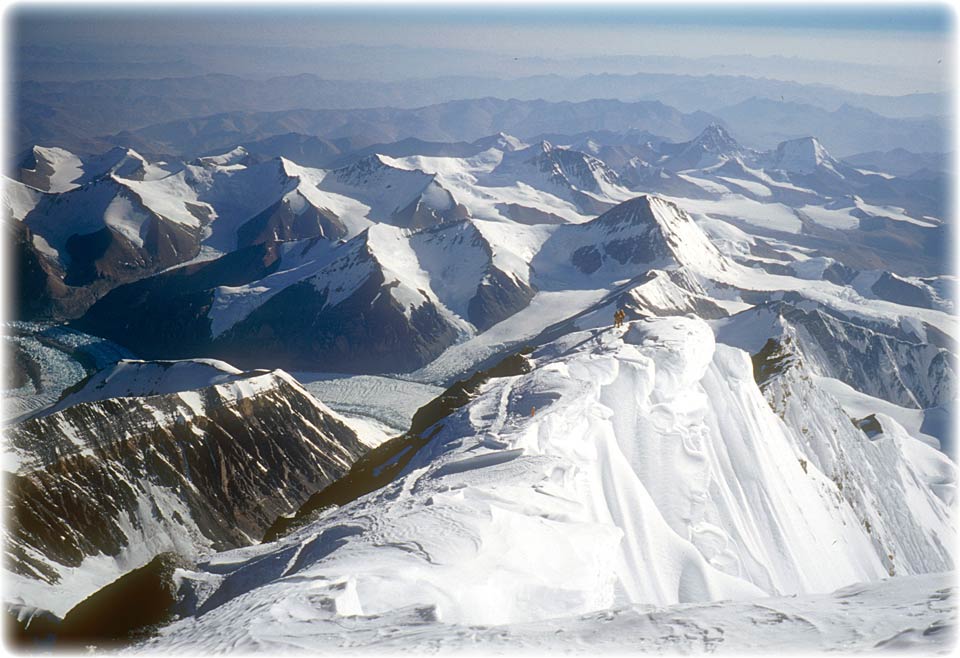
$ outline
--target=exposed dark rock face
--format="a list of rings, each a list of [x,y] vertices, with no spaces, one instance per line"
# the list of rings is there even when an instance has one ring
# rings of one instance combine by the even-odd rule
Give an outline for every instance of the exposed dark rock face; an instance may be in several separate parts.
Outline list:
[[[525,308],[536,293],[535,289],[498,269],[492,267],[487,276],[478,287],[476,295],[470,300],[468,311],[468,320],[481,331],[485,330]]]
[[[237,246],[240,248],[265,242],[292,240],[319,237],[335,240],[342,238],[347,234],[347,230],[336,214],[329,210],[316,208],[304,200],[299,213],[288,198],[284,198],[247,221],[237,230]]]
[[[845,285],[851,282],[857,275],[857,271],[838,262],[834,262],[827,267],[822,274],[822,279],[838,285]]]
[[[522,224],[533,225],[542,224],[557,225],[566,223],[565,219],[555,214],[551,213],[535,208],[514,203],[501,203],[496,206],[497,210],[511,219]]]
[[[168,621],[177,599],[178,588],[173,576],[175,568],[190,567],[190,562],[173,553],[163,553],[158,555],[146,565],[127,573],[78,604],[65,615],[57,633],[57,644],[64,646],[79,645],[118,646],[149,632],[150,628]]]
[[[754,378],[758,385],[762,387],[773,378],[799,365],[798,357],[795,353],[791,339],[787,338],[780,340],[769,338],[759,352],[751,355]]]
[[[7,441],[21,458],[17,473],[6,478],[6,497],[11,510],[8,519],[7,568],[21,575],[57,586],[65,567],[79,566],[88,555],[125,556],[125,560],[144,563],[164,549],[192,553],[247,545],[281,515],[296,510],[311,494],[339,478],[364,451],[356,436],[284,372],[246,372],[225,383],[187,392],[112,398],[78,404],[21,422],[8,430]]]
[[[884,272],[870,288],[879,298],[900,304],[922,308],[933,308],[932,297],[929,290],[888,272]]]
[[[46,649],[52,647],[61,628],[62,620],[48,611],[33,607],[11,604],[7,604],[4,622],[4,638],[10,646],[20,649]]]
[[[201,355],[210,338],[210,321],[206,315],[213,300],[213,288],[218,285],[239,286],[261,278],[275,271],[279,264],[277,243],[262,243],[241,249],[215,260],[186,266],[114,289],[97,302],[75,325],[82,330],[108,338],[126,346],[146,358],[182,358]]]
[[[76,325],[83,330],[109,338],[148,358],[215,357],[245,367],[277,367],[360,373],[407,372],[424,366],[463,335],[465,323],[458,323],[442,306],[443,302],[390,273],[393,242],[363,234],[344,244],[316,250],[314,262],[311,250],[322,238],[294,243],[264,243],[242,249],[210,262],[184,267],[113,290],[90,309]],[[444,279],[453,275],[461,265],[470,271],[469,285],[449,293],[463,318],[481,332],[526,307],[537,291],[525,281],[496,267],[492,248],[474,225],[470,221],[445,224],[403,237],[440,291]],[[278,272],[285,277],[284,257],[313,273],[278,290],[222,331],[214,332],[211,317],[218,286],[241,286]],[[415,299],[404,306],[398,299]]]
[[[17,177],[19,181],[36,189],[45,191],[49,190],[51,177],[56,173],[55,167],[45,156],[44,149],[33,147],[25,156],[18,166],[18,173]]]
[[[326,307],[327,291],[318,291],[311,282],[300,282],[280,292],[215,341],[212,348],[215,355],[247,367],[263,360],[286,368],[308,363],[322,370],[363,373],[411,371],[429,362],[455,341],[458,334],[443,318],[433,304],[427,302],[405,314],[405,310],[389,293],[390,284],[386,283],[381,272],[375,271],[351,296],[333,307]]]
[[[957,363],[950,351],[931,342],[924,342],[900,329],[878,324],[872,325],[866,320],[841,317],[825,308],[806,311],[784,301],[770,305],[791,327],[796,348],[813,372],[838,379],[867,394],[910,408],[928,408],[947,403],[955,397],[957,385]]]
[[[94,299],[94,292],[69,286],[63,281],[64,273],[58,264],[39,251],[33,243],[33,232],[20,221],[5,219],[2,222],[5,235],[5,245],[8,267],[7,280],[12,282],[10,289],[10,319],[31,320],[70,317],[80,314]]]
[[[74,650],[87,647],[116,648],[149,634],[151,630],[171,619],[179,589],[174,578],[174,569],[190,567],[191,563],[175,553],[161,553],[145,565],[129,572],[92,594],[68,611],[62,619],[46,611],[13,606],[8,610],[11,640],[14,645],[27,649],[60,648]]]
[[[103,279],[119,283],[133,280],[186,260],[196,255],[199,249],[199,233],[163,220],[154,214],[148,222],[142,248],[121,236],[108,226],[92,233],[72,236],[67,240],[66,249],[69,259],[64,282],[69,285],[82,286]]]

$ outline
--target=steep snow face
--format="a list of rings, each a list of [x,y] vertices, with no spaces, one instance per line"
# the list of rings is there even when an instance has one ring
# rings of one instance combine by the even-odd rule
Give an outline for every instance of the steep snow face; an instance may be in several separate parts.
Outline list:
[[[198,233],[201,227],[201,219],[191,211],[190,204],[196,201],[196,194],[177,177],[150,182],[129,180],[110,175],[60,195],[44,195],[23,219],[35,234],[40,236],[58,253],[62,262],[67,260],[66,243],[71,236],[90,234],[104,228],[110,229],[137,248],[143,248],[146,234],[153,220],[169,222],[189,233]]]
[[[275,158],[260,162],[250,159],[241,146],[226,154],[201,158],[196,163],[187,166],[182,176],[201,201],[209,205],[211,222],[204,238],[205,245],[219,251],[227,251],[270,239],[292,239],[320,237],[333,240],[353,237],[369,226],[371,222],[365,217],[371,209],[359,200],[335,193],[322,191],[316,186],[326,177],[327,171],[301,166],[284,158]]]
[[[87,158],[84,164],[84,176],[81,182],[86,182],[103,176],[110,175],[125,179],[139,181],[156,181],[170,176],[174,171],[157,164],[151,163],[143,156],[131,148],[117,147],[101,155]]]
[[[768,338],[781,339],[788,336],[803,355],[813,374],[839,379],[862,392],[908,408],[927,408],[949,403],[957,398],[956,357],[948,350],[928,342],[922,322],[919,337],[903,329],[897,318],[889,318],[884,321],[872,321],[842,314],[807,302],[798,304],[775,302],[742,312],[716,324],[722,341],[755,352],[761,349]]]
[[[242,223],[274,204],[286,194],[297,188],[297,179],[288,175],[279,158],[249,166],[233,165],[221,166],[213,162],[202,162],[202,166],[188,165],[183,174],[188,185],[196,191],[197,196],[213,209],[213,221],[204,240],[207,245],[222,251],[232,250],[236,245],[236,233]]]
[[[157,180],[169,176],[172,171],[159,165],[150,163],[141,155],[134,150],[121,147],[116,147],[102,154],[82,158],[64,149],[53,147],[45,147],[35,146],[32,153],[33,169],[22,168],[19,173],[20,181],[34,188],[47,193],[56,194],[73,190],[101,178],[112,175],[129,180]]]
[[[788,335],[775,343],[769,343],[755,360],[765,396],[789,428],[794,449],[803,454],[805,468],[813,466],[830,477],[838,504],[847,505],[855,512],[873,546],[874,552],[890,575],[949,571],[954,568],[954,540],[956,533],[953,505],[956,495],[957,467],[946,455],[909,434],[896,420],[882,413],[867,419],[848,417],[837,400],[821,386],[797,348],[796,339]]]
[[[573,333],[536,351],[530,374],[491,380],[469,404],[440,423],[434,436],[391,485],[333,511],[274,543],[218,555],[184,578],[200,593],[196,614],[163,629],[161,643],[247,643],[269,625],[274,643],[288,642],[298,630],[276,622],[293,610],[314,627],[341,623],[347,616],[389,616],[415,610],[421,618],[462,625],[512,624],[576,615],[624,604],[671,604],[827,591],[855,582],[880,579],[888,573],[856,511],[838,496],[836,485],[816,463],[806,463],[791,430],[773,412],[754,381],[749,357],[737,349],[715,344],[710,328],[701,320],[681,317],[629,324],[628,329]],[[898,514],[919,517],[944,538],[951,530],[921,495],[909,504],[896,507]],[[918,572],[930,565],[913,552],[898,556]],[[931,473],[929,468],[913,469],[907,455],[905,473]],[[931,477],[910,484],[920,494]]]
[[[836,168],[837,162],[815,137],[806,137],[782,142],[770,158],[769,168],[782,170],[790,173],[811,174],[821,168],[837,173]]]
[[[84,174],[83,164],[78,156],[62,148],[34,146],[32,151],[33,167],[29,169],[20,169],[20,181],[38,190],[51,193],[60,193],[79,187],[80,181]]]
[[[4,177],[0,181],[2,185],[2,199],[3,209],[13,220],[22,221],[38,203],[42,197],[41,193],[33,188],[8,178]]]

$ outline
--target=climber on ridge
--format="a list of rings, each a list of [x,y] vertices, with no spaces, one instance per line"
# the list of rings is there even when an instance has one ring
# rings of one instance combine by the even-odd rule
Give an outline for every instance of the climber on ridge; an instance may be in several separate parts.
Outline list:
[[[616,329],[622,326],[624,320],[626,315],[624,309],[618,309],[614,315],[614,325]]]

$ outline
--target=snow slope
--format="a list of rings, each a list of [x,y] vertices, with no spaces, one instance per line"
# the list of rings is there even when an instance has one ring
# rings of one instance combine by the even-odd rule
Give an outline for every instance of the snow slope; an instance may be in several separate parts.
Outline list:
[[[586,614],[525,623],[490,626],[450,624],[434,618],[427,610],[415,608],[386,614],[340,618],[334,625],[306,599],[298,598],[276,605],[272,625],[252,625],[244,637],[239,639],[228,630],[206,638],[166,636],[145,641],[133,651],[190,654],[219,649],[221,638],[238,642],[238,648],[273,652],[332,651],[363,654],[384,653],[481,652],[485,655],[511,653],[595,655],[603,651],[618,654],[715,654],[735,656],[782,653],[803,655],[837,650],[851,653],[889,651],[947,655],[956,646],[956,574],[937,574],[903,577],[843,588],[831,593],[668,606],[626,606]]]
[[[2,200],[4,209],[13,220],[23,220],[37,204],[42,196],[40,192],[17,181],[2,177]]]
[[[202,359],[178,361],[142,361],[123,359],[109,369],[101,370],[82,383],[79,389],[64,396],[54,405],[43,410],[36,416],[45,416],[74,405],[121,397],[140,397],[148,395],[161,395],[221,384],[227,384],[243,376],[241,371],[224,362],[210,359]]]
[[[391,485],[326,514],[273,543],[219,554],[181,577],[199,597],[196,609],[163,630],[150,647],[198,651],[214,647],[313,646],[309,637],[366,620],[389,620],[405,615],[446,625],[530,624],[634,604],[669,605],[831,591],[857,582],[881,580],[888,572],[854,509],[837,498],[835,482],[813,462],[803,467],[793,433],[771,409],[755,384],[747,354],[715,343],[710,329],[701,319],[678,317],[629,324],[626,329],[572,333],[534,352],[535,367],[530,374],[491,380],[473,401],[440,424],[438,432]],[[925,466],[904,449],[901,463],[911,500],[902,523],[921,521],[946,538],[953,513],[931,496]],[[952,546],[916,545],[898,556],[907,572],[923,570],[939,549],[952,555]],[[311,620],[308,638],[294,619]]]

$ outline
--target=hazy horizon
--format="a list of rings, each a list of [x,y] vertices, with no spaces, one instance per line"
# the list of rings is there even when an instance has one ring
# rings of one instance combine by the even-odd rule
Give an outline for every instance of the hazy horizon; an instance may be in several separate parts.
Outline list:
[[[56,65],[67,65],[60,79],[138,76],[114,71],[121,64],[140,65],[145,77],[179,77],[192,74],[229,73],[255,78],[310,73],[329,79],[401,80],[451,75],[485,75],[507,79],[532,75],[647,72],[742,75],[831,85],[859,92],[887,95],[946,91],[952,87],[954,14],[947,4],[830,7],[689,5],[666,7],[597,6],[457,8],[428,5],[236,7],[226,17],[218,6],[131,8],[119,6],[84,7],[20,6],[8,12],[8,27],[13,36],[14,72],[18,79],[57,79]],[[350,49],[363,53],[363,58],[348,58]],[[176,62],[180,68],[161,67]],[[77,64],[87,65],[80,75]]]

